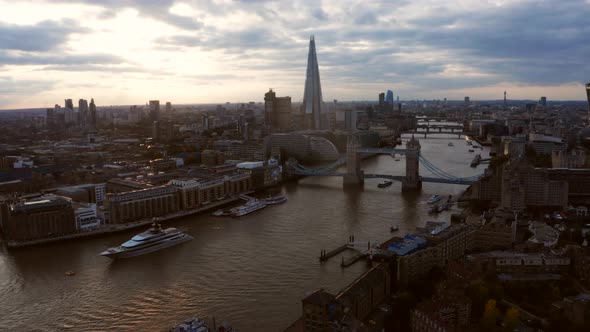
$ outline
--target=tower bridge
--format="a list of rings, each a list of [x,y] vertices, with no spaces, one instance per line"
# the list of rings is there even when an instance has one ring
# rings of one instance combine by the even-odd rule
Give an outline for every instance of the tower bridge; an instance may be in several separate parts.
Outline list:
[[[331,164],[316,168],[312,168],[306,167],[298,163],[288,165],[292,174],[307,176],[333,176],[342,177],[344,186],[355,185],[363,185],[364,179],[375,178],[380,178],[402,182],[402,191],[413,191],[420,190],[423,182],[469,185],[476,181],[481,175],[466,177],[457,177],[447,173],[434,165],[426,159],[420,154],[421,146],[418,140],[413,136],[406,144],[406,149],[388,148],[362,148],[359,143],[355,135],[352,134],[348,137],[346,154]],[[361,168],[361,155],[389,154],[405,154],[406,165],[405,170],[405,175],[373,174],[367,174]],[[430,177],[421,177],[419,171],[420,163],[435,176]],[[336,172],[337,168],[346,164],[346,172]]]

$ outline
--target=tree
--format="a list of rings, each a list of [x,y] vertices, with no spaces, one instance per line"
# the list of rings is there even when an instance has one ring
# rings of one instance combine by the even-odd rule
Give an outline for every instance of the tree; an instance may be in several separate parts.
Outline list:
[[[483,329],[487,331],[492,331],[495,329],[496,323],[497,318],[499,314],[499,311],[496,306],[496,300],[492,299],[491,299],[486,303],[485,307],[482,320],[481,323]]]
[[[506,312],[503,321],[503,325],[505,330],[509,331],[513,331],[519,324],[519,318],[520,314],[518,310],[513,307],[510,307]]]

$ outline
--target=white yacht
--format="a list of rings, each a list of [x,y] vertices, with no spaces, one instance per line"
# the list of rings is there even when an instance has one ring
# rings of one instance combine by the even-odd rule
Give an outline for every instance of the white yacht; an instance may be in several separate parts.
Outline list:
[[[192,236],[186,234],[175,228],[162,229],[161,225],[153,223],[150,229],[135,236],[130,240],[117,247],[110,248],[100,253],[100,255],[114,259],[119,258],[125,258],[137,256],[156,251],[184,242],[192,240]]]
[[[434,195],[432,196],[428,199],[427,203],[432,204],[437,202],[441,200],[442,198],[442,196],[438,195]]]
[[[242,205],[237,207],[230,210],[230,215],[233,217],[239,217],[253,212],[262,209],[266,207],[268,205],[257,199],[253,199]]]

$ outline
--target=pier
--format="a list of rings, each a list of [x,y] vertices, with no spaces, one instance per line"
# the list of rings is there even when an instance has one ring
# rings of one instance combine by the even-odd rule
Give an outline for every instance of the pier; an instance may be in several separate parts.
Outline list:
[[[335,256],[348,249],[348,244],[342,244],[344,245],[340,246],[337,248],[328,252],[322,251],[320,255],[319,260],[322,262],[326,261],[331,258]]]

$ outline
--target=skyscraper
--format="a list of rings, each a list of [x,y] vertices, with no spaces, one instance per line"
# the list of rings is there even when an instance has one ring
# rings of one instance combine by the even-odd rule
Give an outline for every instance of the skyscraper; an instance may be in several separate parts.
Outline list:
[[[153,121],[159,121],[160,119],[160,109],[159,100],[151,100],[150,102],[149,100],[150,119]]]
[[[392,106],[394,102],[394,98],[393,91],[389,90],[387,90],[385,100],[385,102],[391,104]]]
[[[586,87],[586,91],[588,103],[589,119],[590,121],[590,83],[588,83],[584,86]]]
[[[68,124],[75,122],[74,121],[74,111],[73,103],[72,99],[66,99],[64,103],[65,103],[65,107],[64,111],[65,117],[65,123]]]
[[[310,39],[305,86],[303,102],[303,109],[306,116],[311,116],[311,129],[321,129],[321,119],[322,97],[319,69],[316,52],[315,41],[313,34]]]
[[[96,113],[96,106],[92,97],[89,107],[90,116],[89,120],[91,129],[95,129],[97,128]]]
[[[87,100],[83,99],[79,99],[79,107],[78,105],[79,113],[79,124],[84,127],[87,125],[88,109],[88,104]]]

